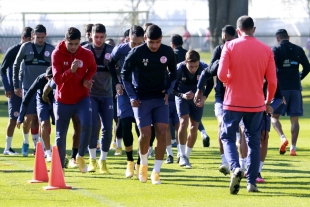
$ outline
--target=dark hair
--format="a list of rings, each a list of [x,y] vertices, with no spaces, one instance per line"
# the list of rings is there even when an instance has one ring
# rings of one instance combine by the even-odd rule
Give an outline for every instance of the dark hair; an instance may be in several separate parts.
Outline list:
[[[287,31],[284,29],[279,29],[278,31],[277,29],[276,36],[277,37],[280,39],[288,39],[289,37]]]
[[[239,17],[237,21],[237,28],[241,29],[246,31],[254,28],[254,22],[252,18],[248,16],[244,15],[244,16]]]
[[[200,56],[198,52],[194,50],[190,50],[186,53],[185,60],[187,62],[195,62],[200,61]]]
[[[235,36],[236,32],[235,28],[234,27],[230,25],[227,25],[223,27],[222,32],[224,32],[224,33],[229,35],[233,37]]]
[[[46,70],[45,76],[51,78],[53,77],[52,68],[52,66],[49,66]]]
[[[124,36],[125,38],[129,36],[130,30],[131,29],[127,29],[124,33]]]
[[[149,26],[154,25],[153,23],[148,22],[144,24],[143,27],[144,32],[146,33],[146,31]]]
[[[38,33],[36,32],[42,33],[46,33],[46,28],[41,24],[39,24],[35,27],[34,32],[34,33]]]
[[[85,27],[85,32],[87,33],[91,33],[92,31],[93,24],[87,24]]]
[[[149,26],[146,31],[146,37],[152,40],[156,40],[162,37],[162,32],[160,27],[156,25],[152,24],[154,25]]]
[[[106,33],[106,29],[104,25],[99,23],[98,23],[94,25],[93,25],[92,29],[92,33]]]
[[[69,27],[65,35],[65,39],[68,40],[72,40],[81,39],[81,33],[78,29],[74,27],[70,27],[70,29]]]
[[[105,43],[111,45],[111,46],[115,46],[115,43],[113,39],[111,38],[109,38],[105,40]],[[107,43],[108,42],[110,43]]]
[[[32,35],[33,29],[30,27],[25,27],[22,32],[22,37],[27,38],[27,37],[31,37]]]
[[[182,46],[183,45],[183,41],[182,36],[181,36],[178,34],[173,34],[171,37],[171,42],[172,42],[174,46],[179,47],[177,46]]]
[[[144,35],[144,31],[142,27],[137,25],[133,25],[130,29],[130,34],[131,36],[135,35],[137,37],[143,37]]]

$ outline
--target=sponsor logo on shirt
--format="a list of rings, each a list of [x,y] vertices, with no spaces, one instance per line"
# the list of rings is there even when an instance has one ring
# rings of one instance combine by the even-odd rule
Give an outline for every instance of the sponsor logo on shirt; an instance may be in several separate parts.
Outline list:
[[[164,56],[163,55],[160,59],[160,62],[164,64],[165,63],[167,62],[167,58]]]
[[[186,79],[186,77],[182,77],[182,81],[185,81]]]
[[[105,66],[103,65],[97,65],[97,68],[105,68]]]
[[[291,66],[290,61],[291,60],[288,59],[284,60],[283,65],[283,67],[290,67]]]

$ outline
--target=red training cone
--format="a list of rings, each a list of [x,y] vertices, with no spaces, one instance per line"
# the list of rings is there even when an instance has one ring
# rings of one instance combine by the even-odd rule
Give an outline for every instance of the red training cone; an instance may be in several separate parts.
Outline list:
[[[33,175],[33,180],[30,180],[27,182],[32,183],[37,183],[48,182],[48,174],[45,160],[41,142],[37,142],[36,149],[37,151],[35,155],[35,159]]]
[[[67,189],[72,189],[72,187],[66,185],[64,178],[63,170],[61,164],[58,150],[57,146],[53,146],[52,153],[51,167],[50,171],[49,186],[46,187],[42,187],[46,190]]]

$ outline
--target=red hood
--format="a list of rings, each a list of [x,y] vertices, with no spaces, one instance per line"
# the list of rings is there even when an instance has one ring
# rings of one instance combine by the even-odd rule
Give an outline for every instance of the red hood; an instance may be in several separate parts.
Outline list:
[[[65,44],[65,40],[62,41],[57,45],[55,50],[56,50],[62,53],[71,55],[73,53],[70,53],[67,49]],[[79,53],[81,49],[81,47],[79,44],[77,51],[74,53],[75,55]]]

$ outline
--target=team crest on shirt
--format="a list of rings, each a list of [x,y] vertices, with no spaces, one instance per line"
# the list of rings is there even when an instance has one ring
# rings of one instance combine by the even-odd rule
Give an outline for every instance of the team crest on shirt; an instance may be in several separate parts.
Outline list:
[[[79,62],[79,66],[80,68],[83,67],[83,61],[81,59]]]
[[[200,75],[197,75],[197,80],[201,79],[200,78]]]
[[[167,58],[164,56],[163,55],[160,59],[160,62],[164,64],[165,63],[167,62]]]
[[[19,112],[17,111],[16,111],[12,114],[16,117],[20,116],[19,115]]]
[[[143,61],[142,61],[144,64],[144,66],[147,66],[148,60],[149,59],[143,59]]]
[[[49,51],[45,51],[44,53],[45,57],[49,57],[50,56],[50,52]]]
[[[110,53],[106,53],[105,55],[105,59],[110,60],[111,56],[111,54]]]

